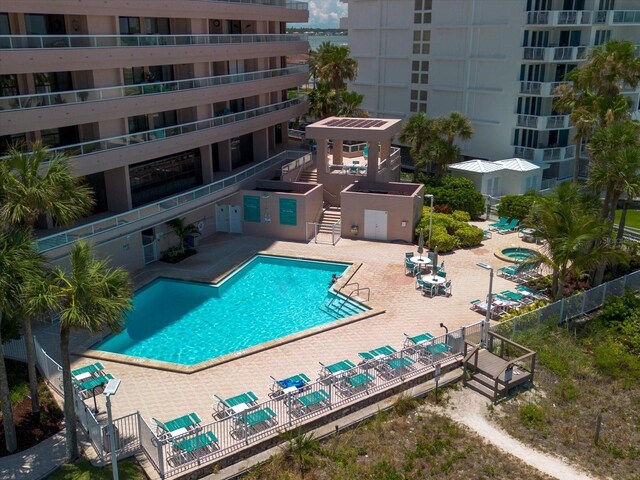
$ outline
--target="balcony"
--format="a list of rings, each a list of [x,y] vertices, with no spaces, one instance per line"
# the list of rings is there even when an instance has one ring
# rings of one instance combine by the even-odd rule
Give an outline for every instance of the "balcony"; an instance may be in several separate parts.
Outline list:
[[[306,102],[306,97],[302,96],[293,99],[240,112],[163,128],[142,132],[64,146],[50,149],[53,152],[64,153],[76,158],[101,152],[156,141],[161,141],[171,137],[179,136],[203,130],[211,129],[236,123],[292,107]]]
[[[521,127],[539,130],[564,129],[569,128],[569,115],[556,115],[542,116],[517,114],[516,126]]]
[[[575,155],[575,145],[572,145],[564,147],[542,148],[533,148],[517,146],[514,146],[514,157],[521,158],[528,160],[532,160],[537,162],[558,163],[567,160],[573,159]]]
[[[562,26],[571,25],[579,25],[588,26],[593,24],[593,11],[556,10],[554,11],[543,11],[527,12],[526,25],[533,25]]]
[[[600,11],[596,12],[594,24],[603,25],[631,25],[640,24],[640,10],[616,10],[612,11]]]
[[[223,197],[241,188],[242,182],[254,178],[259,174],[266,171],[271,172],[277,170],[283,165],[304,157],[305,164],[310,161],[310,154],[304,152],[286,151],[247,168],[235,174],[202,187],[183,193],[116,215],[87,224],[69,229],[37,240],[37,247],[40,252],[50,252],[68,246],[81,239],[89,239],[95,243],[101,243],[146,229],[183,215],[195,209],[214,202]]]
[[[237,74],[205,77],[181,80],[99,88],[4,97],[0,97],[0,111],[7,111],[29,109],[61,105],[69,105],[99,101],[108,101],[136,96],[142,96],[162,94],[193,89],[208,88],[247,82],[281,77],[298,73],[308,73],[308,65],[297,65],[285,68],[259,71]]]
[[[139,47],[161,46],[222,45],[307,41],[307,34],[259,34],[187,35],[65,35],[61,36],[55,35],[0,35],[0,49],[49,49],[72,48]]]
[[[523,60],[544,62],[548,63],[553,62],[558,62],[577,61],[585,59],[589,51],[589,47],[583,46],[565,47],[524,47],[523,52]]]
[[[531,82],[521,81],[520,84],[520,93],[527,95],[534,95],[546,97],[557,96],[553,93],[558,86],[566,84],[570,84],[570,82]]]

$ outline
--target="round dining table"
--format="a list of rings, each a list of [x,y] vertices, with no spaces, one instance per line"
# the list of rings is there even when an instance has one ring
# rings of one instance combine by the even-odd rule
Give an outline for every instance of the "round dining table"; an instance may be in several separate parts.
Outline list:
[[[414,256],[410,258],[411,262],[417,265],[422,269],[431,264],[431,259],[428,258],[428,256],[423,256],[425,257],[419,256]]]
[[[437,275],[429,275],[425,276],[422,276],[421,279],[426,283],[428,283],[432,285],[441,285],[445,283],[446,282],[446,278],[441,277]]]

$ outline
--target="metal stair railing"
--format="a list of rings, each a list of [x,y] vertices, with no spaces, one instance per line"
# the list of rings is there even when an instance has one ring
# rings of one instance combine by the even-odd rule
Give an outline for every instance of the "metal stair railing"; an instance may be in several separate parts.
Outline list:
[[[336,293],[327,306],[327,308],[331,307],[336,298],[341,298],[342,301],[335,313],[339,313],[346,303],[349,300],[355,295],[359,296],[360,291],[367,291],[367,299],[363,301],[370,301],[370,287],[360,287],[359,282],[353,282],[348,284],[343,285]],[[348,286],[354,286],[355,284],[356,288],[350,292],[349,296],[344,296],[341,291]],[[338,297],[341,293],[342,297]]]

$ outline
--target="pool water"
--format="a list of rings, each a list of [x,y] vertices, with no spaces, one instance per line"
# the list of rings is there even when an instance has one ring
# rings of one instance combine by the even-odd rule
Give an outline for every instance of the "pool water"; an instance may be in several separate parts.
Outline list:
[[[503,255],[516,261],[521,261],[526,260],[537,252],[533,250],[525,248],[506,248],[501,251],[502,255]]]
[[[337,308],[343,300],[336,300],[330,308],[326,308],[333,296],[329,288],[333,274],[341,275],[348,268],[348,264],[313,261],[258,255],[216,285],[160,278],[134,294],[133,311],[128,314],[122,331],[109,337],[92,348],[97,350],[186,365],[192,365],[276,339],[364,311],[366,307],[351,301],[341,309]]]

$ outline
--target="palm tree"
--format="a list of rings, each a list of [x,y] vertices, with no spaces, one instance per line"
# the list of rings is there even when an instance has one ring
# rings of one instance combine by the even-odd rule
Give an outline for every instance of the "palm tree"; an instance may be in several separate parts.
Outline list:
[[[39,142],[31,144],[31,151],[27,152],[16,144],[8,150],[7,155],[0,163],[0,222],[15,225],[23,225],[33,228],[40,216],[47,215],[59,225],[69,225],[90,212],[93,205],[92,190],[73,175],[68,156],[64,154],[51,152]],[[23,315],[23,328],[26,348],[30,390],[33,412],[38,413],[40,409],[37,386],[35,352],[30,315]]]
[[[334,115],[337,111],[337,98],[335,90],[332,90],[330,86],[327,82],[317,82],[314,89],[309,94],[309,113],[313,116],[323,118]]]
[[[60,341],[63,383],[64,405],[64,415],[66,427],[66,459],[69,463],[78,457],[77,438],[69,350],[69,339],[71,331],[75,329],[83,329],[94,333],[102,331],[105,327],[116,332],[121,329],[124,315],[131,307],[132,284],[128,272],[120,268],[110,268],[107,260],[94,259],[90,245],[77,241],[70,253],[70,267],[68,273],[58,266],[51,270],[48,278],[32,289],[29,293],[31,308],[39,309],[41,305],[46,305],[50,311],[59,313],[60,319]]]
[[[180,243],[179,245],[180,251],[183,255],[185,252],[185,245],[187,241],[187,237],[191,235],[199,235],[200,233],[196,225],[192,224],[186,224],[185,217],[179,217],[165,223],[172,228],[175,234],[178,238]]]
[[[429,160],[429,156],[425,155],[424,147],[428,142],[434,138],[435,123],[434,119],[430,118],[422,111],[413,115],[409,118],[408,122],[404,124],[399,136],[399,141],[410,146],[410,152],[414,162],[414,181],[418,181],[418,174],[421,169],[425,167]]]
[[[17,449],[17,440],[15,426],[13,420],[7,375],[2,346],[2,322],[12,321],[22,308],[25,287],[30,280],[39,275],[42,267],[42,259],[33,248],[33,239],[29,230],[24,228],[0,230],[0,404],[2,413],[6,448],[9,453]]]
[[[337,45],[327,42],[323,42],[313,56],[314,73],[320,81],[329,83],[330,87],[337,91],[346,88],[346,81],[352,81],[356,78],[357,74],[358,65],[355,59],[350,58],[350,50],[348,46],[342,45]]]
[[[352,91],[342,90],[339,94],[339,105],[337,113],[337,116],[350,117],[369,117],[368,113],[360,107],[364,99],[364,96],[356,92]]]
[[[637,174],[640,167],[640,123],[629,120],[621,122],[616,122],[596,130],[592,136],[589,148],[592,160],[587,184],[596,192],[605,191],[605,195],[602,212],[602,217],[609,225],[609,232],[611,232],[615,215],[616,206],[623,193],[632,193],[637,190],[637,186],[640,181]]]
[[[611,264],[620,261],[624,258],[624,253],[610,248],[608,244],[600,241],[607,230],[592,207],[582,196],[575,183],[562,183],[550,195],[538,197],[526,222],[534,227],[535,235],[544,241],[542,249],[523,263],[523,265],[544,263],[552,270],[552,292],[554,299],[559,300],[563,295],[566,283],[571,273],[578,275],[582,272],[594,269],[601,265]]]

